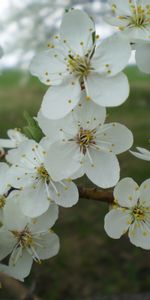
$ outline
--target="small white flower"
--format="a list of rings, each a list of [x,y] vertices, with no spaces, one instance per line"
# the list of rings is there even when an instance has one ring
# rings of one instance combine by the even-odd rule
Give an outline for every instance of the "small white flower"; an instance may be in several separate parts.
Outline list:
[[[3,209],[6,203],[8,190],[10,189],[10,188],[7,183],[8,175],[9,166],[5,163],[0,163],[0,224],[3,223]]]
[[[117,0],[108,0],[109,4],[111,5],[112,9],[113,16],[111,17],[112,16],[105,17],[105,20],[110,24],[117,27],[122,33],[122,35],[126,36],[130,41],[131,42],[136,42],[140,40],[150,40],[150,0],[130,0],[132,1],[124,0],[123,1]]]
[[[150,151],[144,148],[138,147],[136,148],[139,152],[130,151],[134,156],[138,158],[143,160],[150,161]]]
[[[21,133],[19,129],[9,129],[7,132],[9,139],[0,139],[0,147],[11,149],[13,149],[11,148],[17,149],[22,142],[29,139],[25,136],[25,135]],[[15,163],[18,159],[18,155],[19,153],[15,150],[9,150],[6,156],[6,160],[10,163]]]
[[[124,102],[127,98],[129,93],[129,87],[127,77],[121,72],[127,64],[130,58],[131,50],[129,42],[123,39],[119,36],[115,35],[105,40],[98,45],[93,40],[93,35],[95,31],[94,23],[85,12],[78,10],[72,10],[65,14],[62,23],[60,30],[60,36],[55,37],[56,42],[52,44],[48,44],[49,48],[35,57],[31,65],[31,73],[36,76],[44,83],[50,86],[44,97],[42,105],[42,112],[44,116],[50,119],[58,119],[63,117],[69,113],[79,102],[81,94],[81,89],[85,89],[87,98],[102,106],[117,106]]]
[[[139,188],[137,184],[132,178],[125,178],[119,182],[116,186],[114,190],[114,198],[116,202],[113,207],[110,211],[105,217],[105,230],[109,236],[115,239],[119,239],[122,235],[128,231],[129,238],[131,242],[138,247],[145,249],[150,249],[150,179],[144,181]]]
[[[136,46],[136,52],[135,56],[137,65],[141,71],[145,73],[150,74],[150,43],[142,43],[144,44],[140,44]]]
[[[59,239],[57,235],[50,229],[54,224],[58,216],[58,208],[56,204],[52,204],[51,208],[44,214],[38,218],[31,219],[23,215],[20,208],[20,203],[15,192],[13,192],[13,195],[7,202],[4,209],[4,225],[0,231],[0,261],[9,255],[10,255],[9,262],[8,266],[0,265],[0,270],[9,275],[21,280],[27,276],[30,272],[33,261],[40,263],[42,259],[43,260],[52,257],[58,253],[59,249]]]
[[[133,142],[133,137],[131,132],[124,126],[118,123],[104,124],[106,116],[106,109],[95,104],[90,101],[85,101],[85,94],[82,92],[82,99],[77,108],[73,112],[63,119],[56,121],[46,119],[40,114],[38,118],[39,122],[39,125],[43,131],[48,136],[50,140],[55,140],[57,136],[57,141],[51,144],[46,157],[45,164],[48,171],[51,170],[52,177],[56,180],[60,180],[65,177],[69,177],[77,171],[80,171],[80,175],[86,173],[90,180],[99,186],[105,188],[110,187],[115,185],[119,179],[119,172],[120,170],[118,161],[116,155],[125,151],[130,148]]]
[[[7,132],[7,134],[9,138],[10,139],[0,139],[0,146],[4,148],[17,148],[20,144],[22,142],[28,139],[25,135],[20,132],[20,130],[16,129],[9,129]]]
[[[49,165],[47,171],[47,167],[45,164],[46,152],[44,148],[33,140],[28,140],[20,145],[19,150],[21,156],[17,164],[12,166],[9,171],[9,183],[15,188],[22,189],[20,197],[21,205],[24,214],[30,217],[35,217],[45,212],[49,207],[54,200],[58,205],[66,207],[70,207],[76,204],[78,200],[78,190],[76,186],[73,182],[67,180],[61,180],[59,181],[53,180],[50,170],[51,166]],[[65,179],[65,177],[61,178]]]

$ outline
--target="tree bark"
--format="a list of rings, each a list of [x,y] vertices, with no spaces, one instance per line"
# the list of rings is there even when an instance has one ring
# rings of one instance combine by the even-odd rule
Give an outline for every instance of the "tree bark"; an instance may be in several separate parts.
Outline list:
[[[80,187],[78,187],[80,199],[81,198],[95,200],[101,202],[103,202],[111,204],[114,202],[114,199],[112,190],[108,189],[110,190],[104,190],[97,188],[86,188],[78,186]]]

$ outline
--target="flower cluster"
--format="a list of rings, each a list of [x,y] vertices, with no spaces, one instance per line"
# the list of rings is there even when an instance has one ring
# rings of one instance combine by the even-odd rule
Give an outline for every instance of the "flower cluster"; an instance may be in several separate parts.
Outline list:
[[[105,189],[116,186],[114,192],[114,204],[105,218],[105,229],[109,236],[118,238],[129,229],[129,237],[132,243],[145,249],[150,249],[150,234],[149,227],[150,201],[149,196],[150,184],[149,179],[139,187],[132,179],[127,178],[122,180],[118,183],[120,176],[120,166],[117,156],[131,148],[133,144],[133,135],[127,127],[119,123],[107,123],[106,108],[121,105],[129,96],[129,86],[127,76],[122,72],[128,63],[132,49],[130,42],[137,48],[137,57],[147,51],[144,60],[148,59],[149,43],[143,44],[143,40],[147,40],[150,36],[150,5],[144,1],[144,7],[139,4],[133,5],[132,1],[121,2],[116,0],[112,3],[113,17],[107,18],[110,22],[118,26],[124,34],[117,33],[101,42],[96,34],[94,22],[87,14],[79,10],[71,10],[64,15],[59,34],[50,39],[45,50],[35,56],[30,66],[31,73],[36,76],[49,87],[42,101],[41,107],[36,118],[29,120],[28,128],[23,132],[17,129],[8,131],[8,139],[0,139],[1,157],[5,148],[5,163],[0,163],[0,261],[0,271],[20,280],[24,280],[29,274],[34,260],[38,263],[57,254],[59,250],[59,238],[51,229],[58,218],[59,206],[66,207],[71,207],[79,201],[79,192],[74,180],[85,175],[97,186]],[[140,154],[131,152],[138,157],[150,160],[149,151],[138,147]],[[2,260],[9,257],[8,263],[4,264]],[[142,40],[142,47],[139,41]]]

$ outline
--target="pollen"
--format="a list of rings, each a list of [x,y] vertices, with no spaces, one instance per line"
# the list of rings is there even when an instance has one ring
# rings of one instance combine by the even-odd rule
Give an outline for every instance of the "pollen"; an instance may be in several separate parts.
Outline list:
[[[84,153],[85,154],[87,150],[88,147],[93,144],[95,145],[94,137],[95,131],[93,130],[89,131],[91,130],[85,130],[81,127],[79,130],[79,132],[76,138],[77,145],[78,143],[80,146],[80,151]]]
[[[145,217],[145,211],[143,207],[142,206],[138,206],[134,208],[132,212],[133,216],[135,220],[144,221]]]
[[[47,171],[43,165],[41,165],[41,166],[37,168],[37,171],[40,176],[42,179],[46,179],[46,181],[48,181],[50,177]]]
[[[33,240],[31,232],[28,230],[26,229],[20,232],[18,231],[13,230],[15,231],[11,231],[14,236],[18,239],[18,242],[22,248],[27,248],[32,246],[33,242]]]
[[[78,55],[75,56],[69,55],[68,60],[68,69],[77,76],[82,77],[80,78],[87,77],[91,70],[90,59],[87,57],[81,57]]]
[[[131,16],[126,16],[122,15],[118,16],[118,19],[128,21],[128,24],[125,26],[128,28],[132,28],[136,27],[144,29],[145,27],[150,25],[150,7],[148,6],[143,7],[140,5],[135,6],[135,5],[130,4]],[[121,26],[119,28],[120,30],[124,30],[126,28]]]

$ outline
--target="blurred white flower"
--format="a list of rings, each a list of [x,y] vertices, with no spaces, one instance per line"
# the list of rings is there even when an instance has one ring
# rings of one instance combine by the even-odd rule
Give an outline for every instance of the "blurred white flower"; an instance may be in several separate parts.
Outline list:
[[[110,211],[105,217],[105,229],[107,233],[111,238],[118,239],[124,234],[128,231],[129,238],[131,242],[138,247],[145,249],[150,249],[150,188],[150,179],[144,181],[139,188],[137,184],[132,178],[124,178],[117,184],[114,190],[114,195],[115,203],[113,207]]]
[[[21,133],[19,129],[9,129],[7,132],[8,138],[10,139],[0,139],[0,147],[11,149],[14,148],[16,149],[23,141],[28,140],[28,139],[25,135]],[[11,164],[16,162],[18,159],[18,154],[20,154],[13,150],[9,150],[5,158],[6,158],[7,162],[11,163]]]
[[[39,78],[44,83],[50,86],[44,97],[42,105],[42,112],[44,116],[50,119],[58,119],[63,117],[66,115],[76,106],[80,99],[81,93],[81,89],[85,89],[87,98],[102,106],[117,106],[121,104],[127,99],[129,92],[129,87],[127,77],[121,72],[128,63],[131,53],[129,42],[116,35],[108,38],[98,45],[94,40],[95,32],[94,22],[88,16],[85,12],[78,10],[72,10],[65,14],[63,18],[60,30],[60,37],[56,36],[48,45],[49,49],[37,55],[33,60],[30,67],[31,73]]]
[[[105,20],[110,24],[117,27],[122,33],[122,34],[126,37],[133,43],[142,40],[150,40],[150,0],[122,0],[124,1],[116,0],[108,0],[108,1],[112,8],[112,11],[113,15],[111,16],[105,17]]]
[[[14,191],[13,194],[13,198],[9,199],[6,204],[4,210],[4,225],[0,231],[0,261],[9,255],[10,255],[9,262],[8,266],[0,265],[0,270],[9,275],[21,280],[29,275],[33,260],[38,263],[45,259],[52,257],[58,253],[59,249],[59,239],[57,235],[50,229],[54,224],[58,216],[58,210],[57,205],[53,204],[51,208],[44,214],[38,218],[31,219],[23,215],[20,208],[20,203]]]
[[[12,166],[9,171],[9,184],[16,188],[21,189],[21,193],[20,198],[22,210],[24,214],[30,217],[35,217],[40,215],[46,211],[49,207],[54,202],[61,206],[70,207],[76,204],[78,200],[78,190],[76,186],[73,182],[67,180],[55,181],[51,175],[50,168],[50,164],[47,171],[47,165],[45,165],[46,152],[44,148],[33,140],[28,140],[21,144],[19,148],[20,158],[17,164]]]
[[[139,152],[130,151],[134,156],[138,158],[143,160],[150,161],[150,151],[144,148],[138,147],[136,148]]]
[[[23,134],[21,133],[19,129],[9,129],[7,132],[7,134],[9,138],[10,139],[0,139],[0,146],[4,148],[15,148],[19,146],[21,142],[24,142],[22,141],[27,140],[27,137]]]
[[[50,145],[45,161],[45,166],[55,180],[60,180],[65,177],[69,177],[77,171],[80,171],[80,175],[86,173],[86,174],[92,182],[103,188],[107,188],[115,185],[119,179],[119,174],[120,170],[118,161],[116,155],[128,150],[132,146],[133,140],[133,135],[126,127],[118,123],[104,124],[106,116],[106,112],[105,108],[99,106],[85,99],[85,93],[82,93],[82,98],[77,108],[75,108],[73,112],[66,117],[58,121],[54,121],[46,119],[41,115],[38,117],[39,121],[39,125],[49,138],[51,140],[55,140],[55,142]],[[57,140],[54,139],[56,135]]]

